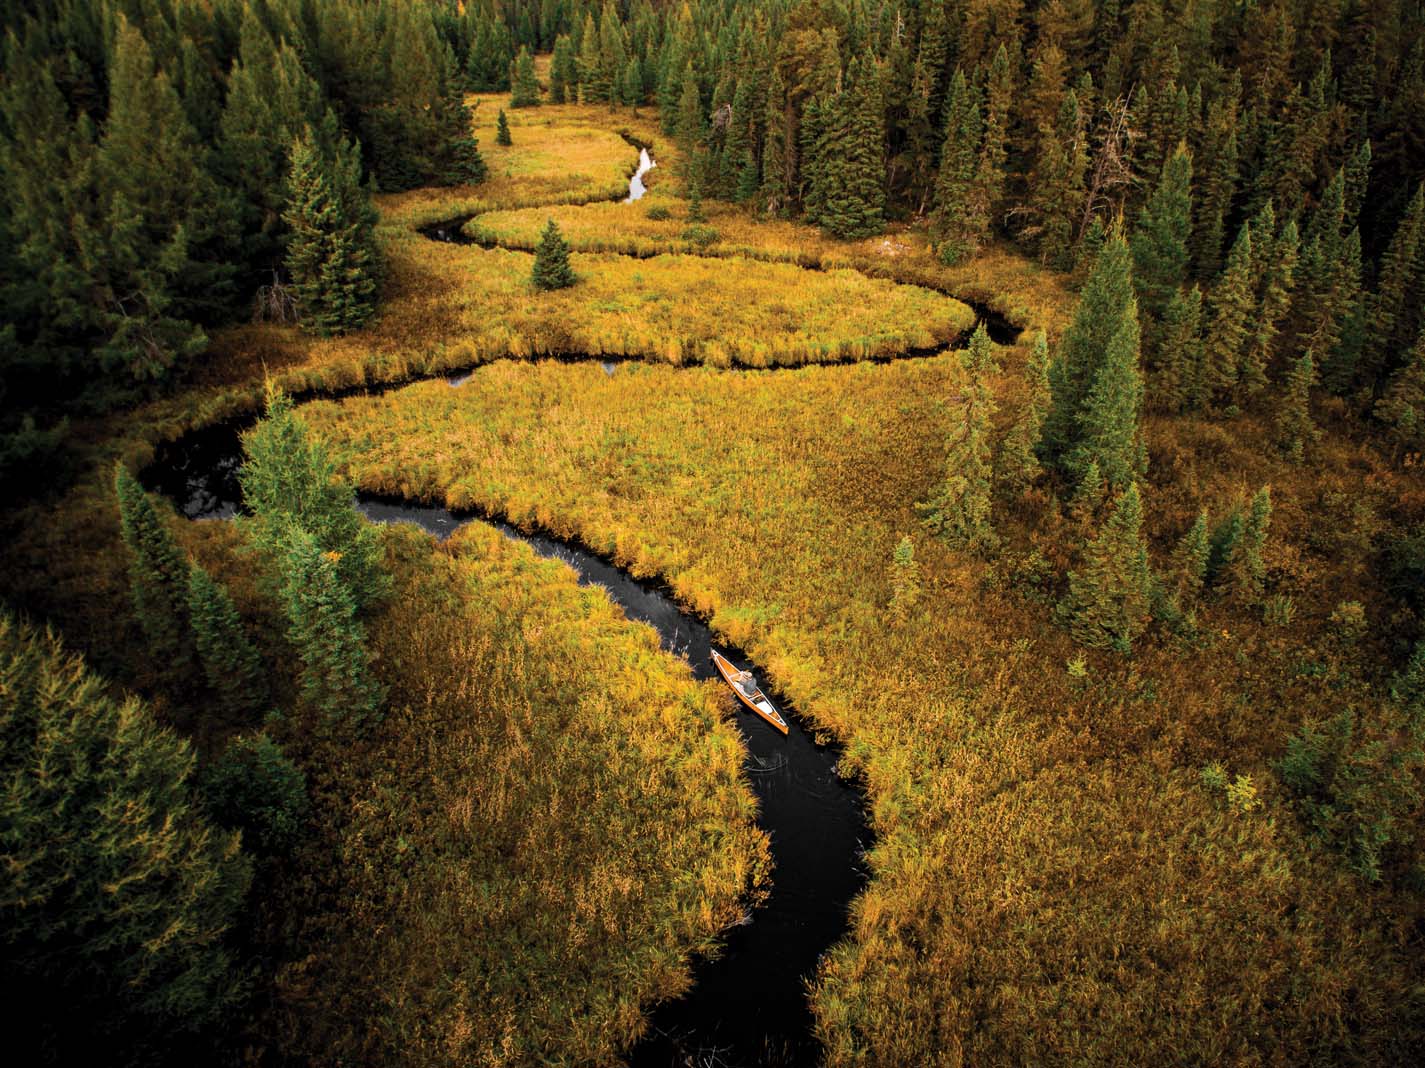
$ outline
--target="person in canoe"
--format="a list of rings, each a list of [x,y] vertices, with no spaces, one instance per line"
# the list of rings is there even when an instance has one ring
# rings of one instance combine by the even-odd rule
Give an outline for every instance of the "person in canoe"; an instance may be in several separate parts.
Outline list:
[[[758,695],[759,689],[754,676],[750,671],[743,670],[738,672],[734,679],[735,683],[748,698],[753,698]]]

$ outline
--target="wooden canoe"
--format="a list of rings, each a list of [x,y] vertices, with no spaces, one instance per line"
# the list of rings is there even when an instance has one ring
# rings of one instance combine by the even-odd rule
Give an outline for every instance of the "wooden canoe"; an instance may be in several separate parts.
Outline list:
[[[750,681],[750,694],[744,687],[749,685],[749,681],[738,678],[742,673],[729,661],[715,650],[711,654],[711,659],[719,673],[741,703],[785,735],[789,730],[787,723],[753,680]]]

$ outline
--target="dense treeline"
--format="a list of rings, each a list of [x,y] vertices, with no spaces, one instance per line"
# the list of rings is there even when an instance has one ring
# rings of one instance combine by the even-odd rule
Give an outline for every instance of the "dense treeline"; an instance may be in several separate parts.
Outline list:
[[[306,0],[66,0],[42,5],[6,0],[0,104],[0,172],[8,193],[0,205],[0,296],[5,310],[0,353],[6,415],[0,425],[0,477],[56,445],[64,415],[107,409],[172,380],[205,351],[211,326],[255,314],[302,322],[318,333],[350,328],[370,314],[379,273],[367,192],[479,181],[485,175],[463,97],[469,82],[452,49],[442,5],[378,2],[311,3]]]

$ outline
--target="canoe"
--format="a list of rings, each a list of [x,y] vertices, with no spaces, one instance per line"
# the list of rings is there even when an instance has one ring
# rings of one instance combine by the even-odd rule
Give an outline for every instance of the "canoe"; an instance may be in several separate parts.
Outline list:
[[[711,659],[719,673],[741,703],[785,735],[789,730],[787,723],[753,680],[750,693],[744,689],[745,682],[739,680],[740,670],[715,650],[711,654]]]

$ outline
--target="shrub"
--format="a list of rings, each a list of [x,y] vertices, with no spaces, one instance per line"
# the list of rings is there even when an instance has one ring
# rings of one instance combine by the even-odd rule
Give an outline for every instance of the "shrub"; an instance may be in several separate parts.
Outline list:
[[[719,232],[714,228],[700,224],[686,227],[680,235],[682,239],[699,248],[704,248],[719,240]]]
[[[646,218],[652,221],[664,221],[669,220],[672,216],[670,209],[663,205],[651,205],[646,212]]]
[[[1266,625],[1282,627],[1288,626],[1293,620],[1295,616],[1295,605],[1293,599],[1288,595],[1274,595],[1266,599],[1263,605],[1263,620]]]
[[[1328,620],[1335,635],[1348,644],[1354,644],[1367,634],[1368,625],[1363,604],[1355,601],[1343,601],[1336,606]]]

